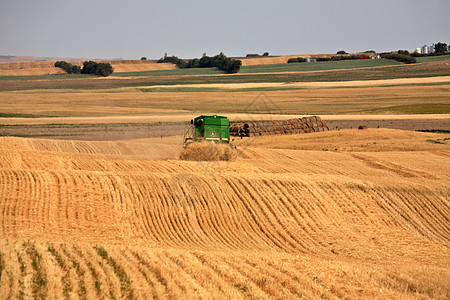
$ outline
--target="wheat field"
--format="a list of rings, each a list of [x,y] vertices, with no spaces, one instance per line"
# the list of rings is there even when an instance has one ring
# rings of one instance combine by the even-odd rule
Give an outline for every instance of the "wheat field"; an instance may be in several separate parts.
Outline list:
[[[51,75],[62,74],[67,74],[65,71],[54,66],[55,62],[51,61],[43,61],[33,62],[28,61],[24,62],[20,62],[0,63],[0,76],[19,76],[42,75],[53,74]],[[115,72],[146,71],[177,69],[174,64],[166,63],[157,63],[152,60],[108,60],[100,62],[110,63],[113,67]],[[83,61],[70,61],[70,63],[74,65],[83,66]]]
[[[182,145],[174,139],[98,142],[49,140],[6,137],[0,139],[0,298],[93,299],[97,298],[158,299],[202,298],[210,299],[253,298],[289,299],[367,299],[448,299],[450,295],[450,253],[449,152],[446,135],[375,129],[362,132],[352,130],[277,137],[272,142],[266,137],[236,141],[238,158],[233,161],[196,162],[176,159]],[[321,144],[336,143],[340,149],[323,149]],[[307,144],[305,150],[294,147],[292,142]]]

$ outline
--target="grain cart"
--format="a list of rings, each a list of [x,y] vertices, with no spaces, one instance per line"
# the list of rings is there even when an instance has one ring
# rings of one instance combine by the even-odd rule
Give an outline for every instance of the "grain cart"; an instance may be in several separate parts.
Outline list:
[[[201,115],[192,120],[190,125],[186,126],[184,134],[183,142],[185,147],[194,142],[201,142],[206,141],[210,142],[230,144],[230,123],[227,117],[214,115],[210,116],[205,115]]]

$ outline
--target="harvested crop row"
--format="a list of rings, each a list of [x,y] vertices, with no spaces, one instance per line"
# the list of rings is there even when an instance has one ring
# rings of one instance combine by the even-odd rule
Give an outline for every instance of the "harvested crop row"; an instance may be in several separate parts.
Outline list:
[[[446,287],[449,277],[442,266],[421,268],[423,262],[419,261],[405,263],[394,266],[388,263],[381,263],[377,265],[356,263],[350,260],[341,260],[335,257],[325,262],[315,256],[269,252],[207,252],[195,250],[155,249],[127,246],[98,245],[42,242],[36,241],[0,240],[0,248],[4,261],[0,289],[0,298],[32,298],[43,297],[63,299],[78,298],[84,299],[99,298],[153,298],[164,299],[185,297],[186,295],[200,297],[218,297],[240,299],[251,297],[268,298],[298,298],[303,296],[311,298],[353,296],[377,293],[382,292],[387,298],[415,297],[419,294],[432,298],[446,298]]]
[[[317,244],[317,235],[326,240],[332,228],[340,228],[340,232],[349,234],[357,228],[372,227],[377,231],[391,232],[393,226],[406,234],[418,234],[431,241],[448,242],[449,228],[445,216],[450,213],[450,207],[441,197],[447,193],[445,188],[427,189],[404,185],[401,189],[394,186],[374,186],[370,188],[345,179],[338,184],[321,180],[299,182],[295,177],[285,176],[281,178],[266,176],[251,179],[229,174],[213,178],[208,176],[191,174],[181,177],[141,173],[115,176],[104,174],[71,172],[19,171],[0,170],[3,185],[11,188],[0,190],[0,197],[4,200],[0,209],[2,217],[1,228],[3,236],[20,236],[32,238],[48,236],[64,240],[66,236],[85,241],[102,240],[117,243],[131,239],[141,239],[151,243],[173,247],[197,247],[203,249],[261,249],[276,249],[287,252],[318,252],[327,251],[328,246]],[[357,239],[366,240],[367,236],[359,235]],[[342,246],[350,241],[336,241]]]
[[[233,124],[230,128],[230,135],[235,136],[247,137],[254,136],[289,134],[296,134],[318,132],[326,131],[330,130],[324,121],[323,122],[319,116],[315,116],[311,117],[306,117],[286,120],[274,121],[252,122]]]
[[[403,152],[343,153],[246,147],[245,156],[233,161],[196,162],[177,160],[159,161],[72,152],[63,143],[39,141],[40,151],[32,150],[36,143],[24,139],[1,138],[0,146],[0,188],[0,298],[42,297],[55,298],[182,298],[189,294],[202,299],[215,296],[226,298],[298,298],[302,296],[313,298],[378,295],[381,289],[387,298],[417,297],[446,298],[448,291],[448,245],[450,241],[448,171],[448,156],[444,150],[433,152]]]

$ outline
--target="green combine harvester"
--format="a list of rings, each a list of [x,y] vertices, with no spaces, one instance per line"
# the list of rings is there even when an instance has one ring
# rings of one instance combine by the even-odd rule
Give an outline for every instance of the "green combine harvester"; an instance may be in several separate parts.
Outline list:
[[[195,142],[209,142],[230,144],[230,123],[228,117],[214,115],[210,116],[205,115],[201,115],[192,120],[191,119],[191,124],[186,127],[184,134],[184,148]]]

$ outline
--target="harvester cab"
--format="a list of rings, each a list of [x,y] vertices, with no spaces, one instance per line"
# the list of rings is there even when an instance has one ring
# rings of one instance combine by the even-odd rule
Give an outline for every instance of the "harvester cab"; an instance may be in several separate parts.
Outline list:
[[[185,147],[194,142],[201,142],[205,141],[209,142],[222,143],[230,144],[230,123],[227,117],[214,115],[210,116],[205,115],[201,115],[191,120],[191,124],[185,127],[185,129],[183,142]]]

